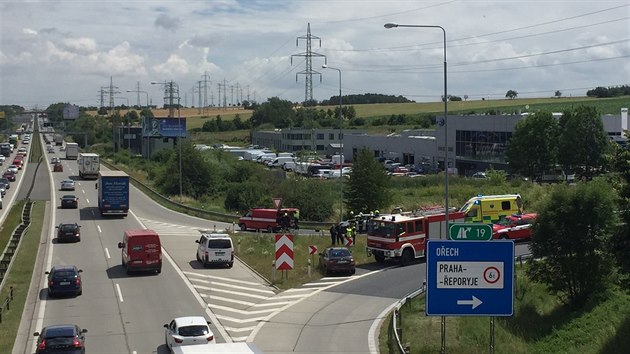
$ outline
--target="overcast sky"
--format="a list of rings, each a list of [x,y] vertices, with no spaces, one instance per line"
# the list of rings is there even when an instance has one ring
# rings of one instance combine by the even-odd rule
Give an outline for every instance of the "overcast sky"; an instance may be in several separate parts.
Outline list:
[[[181,104],[199,106],[198,82],[207,74],[207,103],[217,105],[227,91],[227,105],[248,97],[261,103],[274,96],[295,102],[305,100],[306,62],[308,23],[312,34],[312,96],[318,101],[339,94],[338,71],[321,68],[325,63],[342,71],[341,94],[379,93],[404,96],[418,102],[439,101],[443,91],[443,34],[439,28],[383,28],[385,23],[436,25],[444,27],[447,34],[448,94],[477,100],[483,98],[503,98],[508,90],[516,90],[519,97],[552,97],[557,89],[565,96],[584,96],[587,90],[595,87],[628,84],[630,80],[630,6],[627,0],[544,0],[449,1],[375,0],[145,0],[141,1],[73,0],[20,1],[3,0],[0,4],[0,103],[45,108],[51,103],[68,102],[83,106],[99,106],[101,87],[109,86],[111,77],[116,88],[115,104],[136,104],[138,94],[125,91],[139,89],[141,104],[145,106],[147,93],[152,103],[162,106],[164,93],[163,85],[151,85],[151,81],[163,82],[172,80],[180,86]]]

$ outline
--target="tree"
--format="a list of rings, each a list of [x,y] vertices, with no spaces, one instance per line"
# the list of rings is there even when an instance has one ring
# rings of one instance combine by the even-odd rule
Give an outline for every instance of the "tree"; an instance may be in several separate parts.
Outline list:
[[[527,177],[533,178],[541,175],[556,164],[557,141],[559,134],[558,122],[550,113],[540,112],[522,119],[517,122],[512,136],[509,140],[505,155],[505,157],[513,171]]]
[[[616,223],[616,215],[612,212],[615,208],[615,194],[605,180],[600,180],[590,183],[581,183],[576,186],[563,185],[553,190],[544,203],[533,226],[532,240],[530,247],[533,256],[537,261],[530,264],[528,275],[534,280],[544,283],[563,300],[577,306],[581,305],[595,293],[605,288],[605,283],[611,271],[611,258],[606,248]]]
[[[295,113],[293,109],[293,103],[286,100],[282,100],[277,97],[271,97],[267,102],[263,103],[254,110],[250,119],[253,127],[257,127],[265,123],[269,123],[278,128],[285,128],[291,126],[295,116]]]
[[[558,90],[556,91],[555,92],[555,97],[561,98],[560,97],[562,96],[562,92]]]
[[[388,187],[390,178],[386,173],[382,166],[374,157],[372,152],[366,148],[359,151],[354,161],[350,178],[346,184],[347,186],[345,196],[347,207],[358,212],[368,212],[391,205],[392,196]]]
[[[517,97],[518,93],[514,90],[508,90],[505,96],[506,98],[513,99]]]
[[[187,142],[182,142],[181,150],[182,156],[181,166],[182,168],[182,188],[183,194],[195,198],[199,198],[204,195],[220,189],[223,184],[221,171],[216,168],[204,156],[200,151],[195,149],[191,143]],[[165,161],[159,164],[160,168],[156,171],[155,186],[162,192],[168,195],[178,195],[180,190],[180,176],[179,147],[165,152]]]
[[[620,222],[612,239],[611,246],[612,252],[615,256],[616,262],[619,266],[621,270],[626,276],[630,276],[630,257],[627,256],[630,254],[630,150],[617,147],[615,151],[613,170],[618,174],[620,181],[619,189],[620,203],[618,210],[620,210]],[[630,282],[625,282],[629,288]],[[629,138],[627,132],[625,138]]]
[[[601,169],[605,163],[605,156],[611,152],[611,142],[604,129],[602,119],[594,107],[579,106],[573,113],[568,111],[564,113],[560,120],[560,126],[561,130],[558,145],[558,162],[566,169],[571,169],[579,167],[587,173],[596,169]]]

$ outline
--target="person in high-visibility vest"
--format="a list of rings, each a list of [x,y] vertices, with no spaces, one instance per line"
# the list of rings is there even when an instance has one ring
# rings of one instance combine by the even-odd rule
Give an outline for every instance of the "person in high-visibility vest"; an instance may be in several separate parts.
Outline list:
[[[350,224],[349,224],[346,229],[346,237],[352,239],[352,244],[354,247],[354,243],[355,239],[353,226]]]

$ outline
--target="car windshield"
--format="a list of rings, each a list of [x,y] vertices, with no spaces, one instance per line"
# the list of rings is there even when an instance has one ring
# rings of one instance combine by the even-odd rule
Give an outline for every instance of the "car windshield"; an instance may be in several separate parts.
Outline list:
[[[188,326],[180,327],[178,330],[179,335],[187,337],[200,336],[201,336],[205,335],[209,333],[208,328],[207,326],[201,325],[190,325],[192,326]]]
[[[59,337],[70,337],[70,338],[74,337],[74,329],[71,327],[58,327],[56,328],[50,328],[46,331],[45,338],[47,339]]]
[[[70,232],[75,230],[76,228],[76,226],[72,224],[64,224],[63,226],[62,224],[61,230],[65,232]]]
[[[391,237],[393,233],[394,228],[394,224],[389,222],[373,221],[371,229],[371,234],[372,234],[376,236],[380,236]]]
[[[54,280],[55,279],[68,278],[72,278],[77,276],[77,272],[76,274],[73,270],[64,270],[62,271],[55,271],[53,275]]]
[[[222,249],[231,248],[231,243],[229,239],[220,239],[214,240],[210,239],[208,243],[208,248],[215,249]]]
[[[351,253],[346,249],[333,249],[330,254],[331,256],[331,258],[341,258],[351,256]]]
[[[507,218],[500,218],[495,224],[503,226],[509,226],[511,224],[511,220]]]

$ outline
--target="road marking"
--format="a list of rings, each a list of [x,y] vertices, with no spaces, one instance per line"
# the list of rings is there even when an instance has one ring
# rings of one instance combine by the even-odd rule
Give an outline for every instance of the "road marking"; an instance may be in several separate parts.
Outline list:
[[[377,330],[381,325],[384,320],[388,315],[391,310],[398,304],[395,302],[381,312],[377,317],[372,323],[368,332],[368,346],[371,354],[377,354],[379,353],[378,349],[377,340],[378,339]]]
[[[100,226],[101,225],[97,225],[97,229],[99,233],[102,233]]]
[[[90,201],[89,203],[89,199],[86,198],[86,201],[89,205]]]
[[[241,292],[237,291],[232,291],[221,289],[214,288],[203,286],[193,285],[195,289],[207,290],[212,292],[215,293],[219,292],[233,295],[237,295],[245,297],[253,298],[258,299],[265,300],[269,298],[268,296],[264,296],[251,294],[245,294]]]
[[[122,295],[122,293],[120,287],[118,283],[115,284],[119,299],[119,300],[121,303],[124,302]]]
[[[110,259],[111,258],[109,253],[108,248],[105,248],[105,251],[107,259]]]
[[[205,274],[197,273],[193,272],[183,271],[183,273],[192,276],[207,278],[218,280],[222,280],[236,283],[254,285],[260,286],[260,283],[256,282],[240,280],[223,277],[214,276]]]
[[[254,327],[256,326],[252,326],[250,327],[237,328],[233,327],[223,327],[227,330],[231,332],[243,332],[250,331],[256,328]]]
[[[238,323],[240,324],[245,323],[254,322],[259,323],[267,318],[267,316],[257,317],[245,319],[240,319],[228,316],[218,315],[217,313],[216,318],[217,318],[224,321],[228,321]]]
[[[199,294],[203,297],[206,297],[212,300],[232,303],[250,307],[255,305],[255,303],[251,302],[237,300],[230,298],[216,296],[203,294]]]
[[[228,312],[232,312],[244,315],[255,315],[267,313],[277,310],[275,308],[259,310],[251,311],[253,310],[241,310],[229,307],[216,305],[217,304],[207,304],[214,310],[218,309],[220,310]]]

